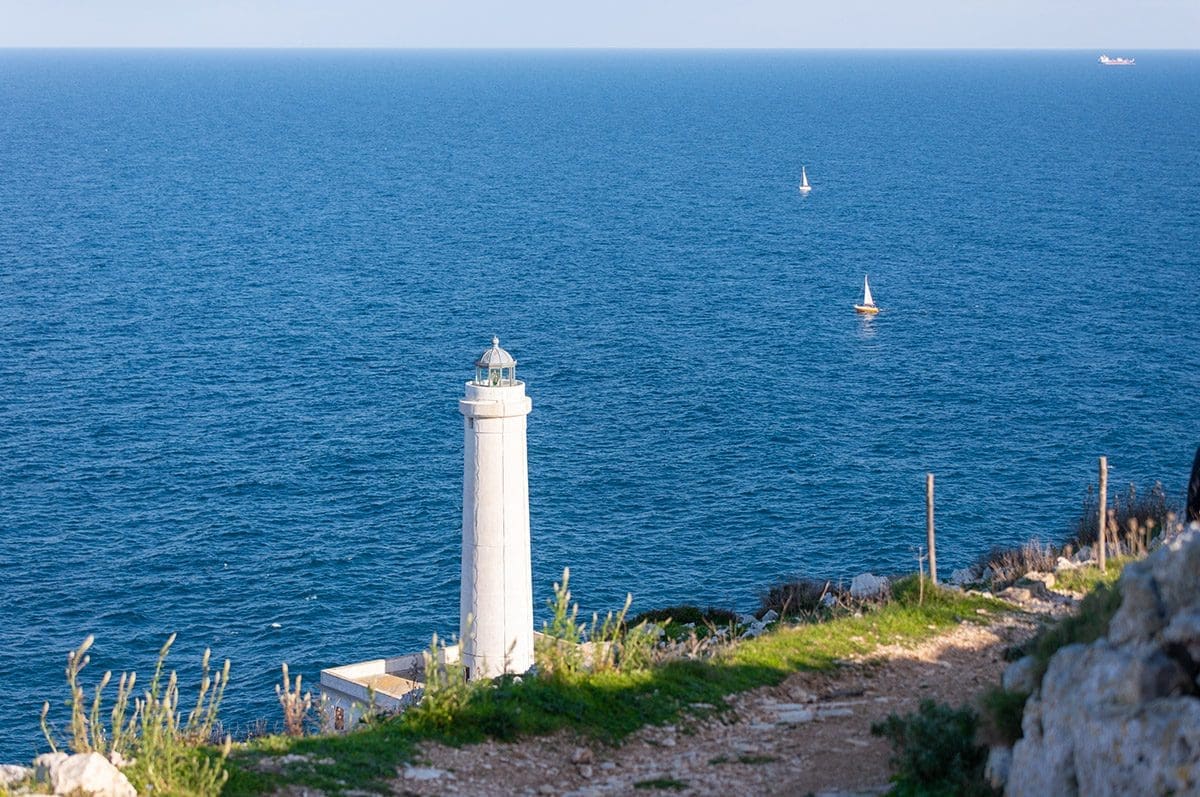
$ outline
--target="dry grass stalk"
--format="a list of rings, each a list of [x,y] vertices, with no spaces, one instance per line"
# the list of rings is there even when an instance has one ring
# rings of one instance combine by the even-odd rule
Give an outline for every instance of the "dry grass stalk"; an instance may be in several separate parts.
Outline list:
[[[283,711],[284,731],[287,736],[299,737],[304,735],[313,703],[313,697],[311,691],[302,694],[302,675],[297,675],[294,682],[294,688],[290,679],[288,666],[285,661],[282,665],[283,683],[275,685],[275,690]]]

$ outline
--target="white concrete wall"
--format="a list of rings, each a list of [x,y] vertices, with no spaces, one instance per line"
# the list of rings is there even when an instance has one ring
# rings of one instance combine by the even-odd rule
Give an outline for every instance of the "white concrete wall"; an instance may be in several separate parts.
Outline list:
[[[461,656],[471,678],[526,672],[533,663],[533,617],[528,500],[526,417],[532,408],[523,383],[494,387],[468,382],[459,410],[464,416],[464,466],[463,543],[460,622]]]

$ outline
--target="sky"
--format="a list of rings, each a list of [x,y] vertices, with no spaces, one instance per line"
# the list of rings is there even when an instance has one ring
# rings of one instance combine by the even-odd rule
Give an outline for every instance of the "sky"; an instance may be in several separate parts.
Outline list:
[[[819,0],[414,0],[0,0],[0,47],[336,47],[359,48],[1017,48],[1088,49],[1122,52],[1140,49],[1200,49],[1200,0]]]

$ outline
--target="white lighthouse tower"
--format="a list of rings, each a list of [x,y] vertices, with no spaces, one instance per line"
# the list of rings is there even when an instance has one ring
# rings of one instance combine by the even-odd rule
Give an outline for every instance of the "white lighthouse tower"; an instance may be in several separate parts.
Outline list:
[[[494,336],[491,347],[477,360],[475,379],[465,384],[465,395],[458,405],[464,420],[463,536],[460,621],[460,655],[469,679],[524,672],[533,665],[533,619],[526,430],[526,417],[531,410],[531,400],[525,394],[525,384],[515,378],[516,362]]]

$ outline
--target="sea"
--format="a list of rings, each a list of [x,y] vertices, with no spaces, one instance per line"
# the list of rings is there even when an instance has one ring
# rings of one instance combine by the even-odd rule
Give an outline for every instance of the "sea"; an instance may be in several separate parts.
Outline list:
[[[1102,68],[1093,52],[815,51],[8,51],[0,60],[0,761],[26,761],[47,746],[37,727],[43,700],[56,727],[66,724],[65,655],[91,633],[96,641],[83,680],[89,689],[105,670],[149,672],[169,633],[186,704],[198,681],[202,650],[233,663],[221,716],[234,734],[277,724],[280,663],[315,687],[320,668],[417,650],[457,630],[462,491],[462,422],[456,402],[493,335],[514,355],[533,404],[528,433],[534,591],[538,615],[565,567],[584,616],[633,600],[633,611],[686,602],[748,610],[777,579],[913,571],[924,539],[924,474],[935,473],[939,567],[943,575],[997,546],[1068,536],[1105,454],[1114,491],[1160,483],[1178,501],[1200,436],[1200,53],[1137,51],[1136,68]],[[882,313],[856,315],[866,274]],[[804,166],[814,189],[796,190]]]

